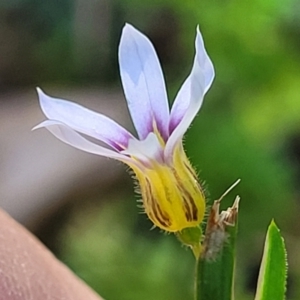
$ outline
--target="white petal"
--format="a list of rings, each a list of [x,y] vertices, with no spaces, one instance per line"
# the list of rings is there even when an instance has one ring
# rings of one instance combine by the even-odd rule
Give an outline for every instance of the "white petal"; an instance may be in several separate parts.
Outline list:
[[[190,103],[191,96],[190,95],[190,79],[191,75],[189,75],[189,76],[185,81],[179,91],[174,101],[171,112],[170,116],[169,125],[169,130],[170,134],[171,134],[181,121],[183,118],[187,110]]]
[[[208,55],[205,48],[203,38],[200,31],[199,26],[197,26],[196,47],[197,55],[197,59],[204,75],[204,93],[206,94],[212,83],[215,75],[213,64]]]
[[[165,152],[166,159],[171,158],[173,150],[176,144],[181,141],[183,136],[198,112],[202,104],[204,96],[211,84],[214,76],[214,71],[213,66],[205,50],[202,37],[198,28],[197,29],[197,34],[195,43],[196,51],[192,71],[179,92],[172,109],[170,123],[170,131],[173,131],[166,145]]]
[[[175,100],[172,108],[169,127],[171,134],[169,139],[167,142],[165,150],[165,160],[171,159],[174,148],[178,142],[181,142],[183,136],[191,124],[202,104],[204,95],[210,87],[214,77],[214,69],[211,61],[206,52],[201,34],[198,27],[195,43],[196,53],[192,70],[189,76],[182,86]]]
[[[119,47],[119,61],[121,77],[124,91],[128,104],[131,116],[140,139],[145,139],[149,133],[153,131],[153,120],[155,120],[159,131],[165,140],[168,136],[169,110],[167,96],[163,74],[159,61],[154,48],[152,44],[147,37],[130,25],[126,24],[123,30]]]
[[[125,162],[131,162],[131,159],[113,150],[107,149],[103,147],[93,143],[89,141],[83,137],[67,125],[57,121],[53,120],[46,120],[33,128],[33,130],[44,127],[48,129],[52,134],[65,143],[83,151],[99,155],[115,159]]]
[[[128,131],[111,119],[101,114],[92,111],[84,107],[72,102],[47,96],[39,87],[37,90],[41,107],[44,113],[48,119],[62,122],[75,130],[102,141],[114,148],[118,150],[126,148],[128,143],[128,140],[134,138]]]
[[[162,148],[157,137],[154,133],[149,133],[149,135],[145,139],[141,141],[137,140],[130,140],[127,149],[120,152],[123,154],[129,155],[143,162],[144,165],[151,165],[151,161],[155,161],[159,163],[162,163],[162,158],[163,160],[162,153]]]
[[[202,103],[203,97],[208,90],[212,83],[214,76],[214,70],[213,65],[205,49],[204,43],[198,26],[197,28],[197,33],[195,43],[196,50],[196,54],[194,60],[194,65],[197,60],[201,70],[196,71],[200,74],[197,74],[199,83],[202,87],[202,95],[195,95],[196,97],[193,101],[200,101],[199,110]],[[195,76],[194,72],[195,68],[193,66],[191,73],[185,81],[177,95],[171,110],[170,124],[169,129],[171,134],[173,131],[180,122],[187,111],[191,100],[191,78]]]

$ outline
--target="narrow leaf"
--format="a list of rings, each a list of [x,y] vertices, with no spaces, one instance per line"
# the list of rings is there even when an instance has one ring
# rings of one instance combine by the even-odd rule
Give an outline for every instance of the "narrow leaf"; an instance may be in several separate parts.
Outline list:
[[[279,230],[274,221],[273,220],[269,226],[265,242],[264,251],[261,265],[259,275],[257,289],[256,293],[255,300],[281,300],[285,299],[287,269],[286,252],[284,242]]]

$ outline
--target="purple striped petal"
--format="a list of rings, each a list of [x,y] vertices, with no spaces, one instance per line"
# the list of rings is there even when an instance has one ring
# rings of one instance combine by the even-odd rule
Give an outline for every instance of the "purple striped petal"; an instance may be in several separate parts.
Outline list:
[[[157,128],[166,141],[169,134],[168,130],[169,118],[169,109],[167,96],[163,74],[157,55],[153,46],[147,37],[130,25],[126,24],[123,29],[119,49],[119,58],[120,72],[124,91],[132,119],[140,139],[145,139],[151,131],[153,133],[153,121],[155,121]]]
[[[202,104],[204,96],[211,84],[214,76],[214,71],[213,66],[205,50],[202,37],[198,28],[197,29],[197,34],[195,43],[196,51],[192,71],[179,92],[174,104],[174,109],[172,108],[170,124],[172,133],[166,145],[165,152],[166,159],[170,159],[174,148],[178,142],[181,142],[183,136],[198,112]]]
[[[101,114],[92,111],[84,107],[72,102],[47,96],[39,87],[37,90],[41,107],[46,117],[51,120],[55,120],[65,124],[77,131],[102,141],[118,151],[126,148],[128,144],[128,139],[135,139],[128,131],[111,119]]]
[[[210,87],[212,83],[214,76],[214,70],[213,65],[205,49],[203,39],[200,32],[199,27],[197,27],[197,33],[195,43],[196,48],[196,52],[194,60],[197,60],[202,72],[198,74],[200,83],[203,88],[203,95],[198,95],[198,101],[202,102],[204,96]],[[193,73],[194,67],[191,73],[186,80],[179,91],[172,107],[169,128],[171,134],[175,128],[176,128],[183,118],[188,109],[191,99],[191,77],[194,76]],[[199,108],[200,110],[201,105],[200,103]]]

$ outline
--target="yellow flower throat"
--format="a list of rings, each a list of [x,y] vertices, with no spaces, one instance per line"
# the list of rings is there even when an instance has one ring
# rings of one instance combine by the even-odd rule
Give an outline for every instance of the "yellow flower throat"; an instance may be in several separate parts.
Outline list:
[[[174,151],[173,162],[171,165],[163,164],[153,161],[150,167],[142,171],[134,167],[133,168],[139,183],[144,209],[150,219],[157,227],[170,232],[176,232],[188,227],[194,227],[200,224],[203,219],[205,210],[205,196],[198,182],[197,177],[184,152],[181,145]]]

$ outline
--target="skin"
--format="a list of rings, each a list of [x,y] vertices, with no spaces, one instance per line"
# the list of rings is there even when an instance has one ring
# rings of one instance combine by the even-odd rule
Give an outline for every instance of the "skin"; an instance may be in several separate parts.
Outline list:
[[[79,279],[64,265],[60,262],[29,232],[0,209],[0,300],[57,300],[101,300],[101,298]]]

